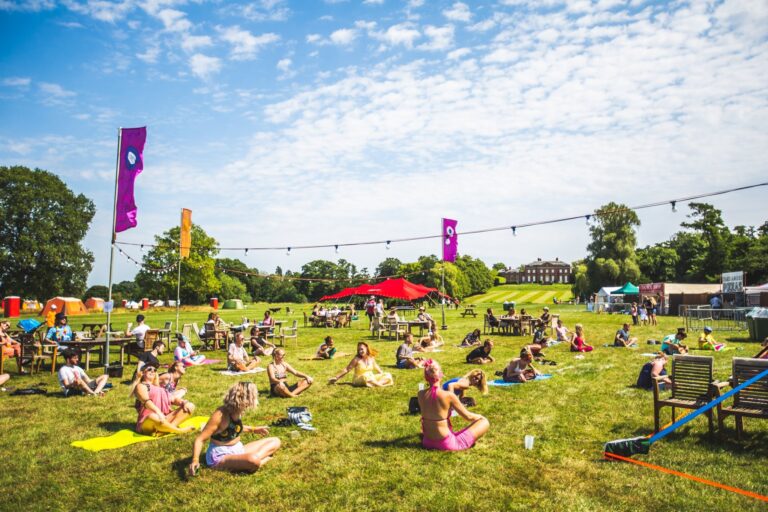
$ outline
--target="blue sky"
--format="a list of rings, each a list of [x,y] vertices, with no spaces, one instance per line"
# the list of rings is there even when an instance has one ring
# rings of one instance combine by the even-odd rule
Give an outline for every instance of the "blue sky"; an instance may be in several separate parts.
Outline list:
[[[120,235],[119,240],[142,243],[178,223],[180,208],[192,208],[194,221],[226,246],[289,246],[385,239],[438,233],[441,216],[459,219],[459,231],[520,223],[586,212],[611,200],[636,204],[764,181],[768,171],[768,1],[691,2],[512,0],[474,2],[399,0],[208,2],[200,0],[96,1],[0,0],[0,164],[47,168],[96,202],[97,215],[84,243],[97,256],[89,284],[106,283],[117,127],[148,126],[144,173],[137,179],[138,227]],[[514,266],[540,257],[570,260],[584,256],[588,233],[583,221],[540,228],[460,238],[460,252]],[[263,270],[294,269],[310,259],[343,257],[369,270],[388,255],[407,260],[439,251],[439,242],[427,241],[380,247],[285,252],[224,253]],[[768,218],[764,189],[713,199],[729,224],[760,224]],[[684,219],[685,206],[675,215],[665,208],[641,212],[640,245],[666,240]],[[131,278],[137,268],[118,257],[116,278]]]

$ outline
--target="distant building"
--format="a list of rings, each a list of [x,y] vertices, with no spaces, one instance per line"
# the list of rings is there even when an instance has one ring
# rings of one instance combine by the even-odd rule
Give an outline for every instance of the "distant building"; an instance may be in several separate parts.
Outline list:
[[[540,257],[537,261],[521,266],[519,270],[510,268],[499,272],[499,276],[505,278],[507,283],[513,284],[528,283],[538,283],[547,284],[558,283],[567,284],[571,283],[571,265],[556,258],[554,261],[543,261]]]

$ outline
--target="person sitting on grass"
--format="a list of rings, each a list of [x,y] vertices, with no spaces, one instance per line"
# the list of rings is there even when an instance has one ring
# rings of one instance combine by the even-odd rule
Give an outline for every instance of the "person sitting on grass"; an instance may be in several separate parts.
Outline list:
[[[56,314],[56,319],[54,327],[50,328],[46,334],[46,338],[51,341],[55,342],[59,344],[63,342],[71,341],[73,338],[72,328],[68,325],[68,317],[62,313]]]
[[[10,335],[7,332],[11,325],[9,320],[3,319],[5,320],[0,321],[0,349],[4,357],[12,357],[16,358],[19,373],[24,373],[22,362],[22,348],[20,343],[12,339]]]
[[[671,356],[676,354],[680,354],[684,355],[688,353],[688,347],[680,342],[688,337],[683,326],[677,329],[677,333],[668,335],[663,338],[661,349],[664,353]]]
[[[244,347],[244,337],[242,332],[236,333],[234,341],[229,345],[227,358],[228,370],[239,372],[244,372],[252,370],[257,367],[260,361],[258,357],[250,358],[247,353]]]
[[[62,353],[65,360],[65,365],[60,368],[58,372],[58,380],[65,397],[77,395],[103,396],[105,388],[112,387],[108,383],[108,377],[105,373],[92,380],[79,365],[80,351],[75,349],[65,349]]]
[[[318,348],[315,355],[313,357],[303,358],[303,360],[323,360],[332,359],[336,356],[346,356],[346,354],[342,352],[338,352],[335,346],[334,340],[331,336],[327,336],[322,343]]]
[[[571,352],[589,352],[593,351],[593,347],[587,344],[585,340],[584,333],[584,329],[582,324],[575,324],[575,334],[572,339],[570,348]]]
[[[396,366],[400,369],[411,369],[423,367],[423,362],[421,358],[414,357],[413,353],[414,349],[413,346],[413,336],[410,332],[405,335],[404,341],[398,348],[396,352]]]
[[[142,352],[137,355],[137,359],[139,360],[137,367],[137,373],[146,364],[150,364],[158,368],[160,367],[160,363],[158,357],[162,355],[165,351],[165,343],[161,340],[156,340],[153,344],[151,351]]]
[[[762,343],[762,349],[753,357],[756,359],[768,359],[768,337],[766,337]]]
[[[262,356],[267,357],[271,356],[276,347],[274,344],[270,343],[257,326],[251,327],[250,336],[250,344],[253,356]]]
[[[488,364],[494,362],[495,360],[490,354],[493,347],[493,343],[490,339],[486,339],[482,346],[476,348],[467,354],[466,358],[466,362],[470,364]]]
[[[443,389],[446,391],[452,392],[460,398],[464,398],[465,393],[469,388],[474,387],[480,391],[485,396],[488,392],[488,387],[486,375],[481,369],[474,369],[462,377],[451,379],[443,384]]]
[[[265,426],[256,427],[242,424],[242,415],[250,409],[255,409],[258,405],[258,390],[253,382],[239,382],[230,387],[225,396],[222,405],[213,413],[201,432],[194,441],[192,462],[189,467],[189,475],[196,475],[200,467],[199,459],[206,441],[210,440],[205,456],[209,468],[237,472],[241,471],[254,472],[264,466],[281,446],[281,440],[276,437],[265,438],[243,445],[240,438],[242,433],[252,433],[263,436],[269,435],[269,428]]]
[[[270,395],[276,397],[290,398],[298,396],[312,385],[313,379],[308,375],[296,370],[284,360],[285,352],[284,348],[278,348],[272,353],[273,362],[268,365],[267,369],[270,385]],[[294,384],[288,385],[286,381],[288,373],[292,374],[302,380]]]
[[[664,367],[667,361],[666,353],[660,352],[654,357],[653,360],[644,364],[637,379],[636,386],[649,391],[653,389],[653,382],[658,377],[663,377],[660,382],[660,389],[664,390],[665,386],[671,386],[672,382],[667,376],[666,378],[667,373]]]
[[[722,351],[727,346],[723,343],[717,343],[712,334],[713,330],[710,326],[704,326],[703,332],[700,336],[698,341],[699,345],[699,349],[703,350]]]
[[[329,380],[329,384],[334,384],[352,370],[354,370],[354,374],[352,385],[358,387],[384,387],[393,385],[394,382],[391,374],[382,371],[375,360],[376,352],[368,346],[367,342],[359,342],[357,345],[357,354],[342,372]]]
[[[480,344],[481,330],[476,328],[475,330],[467,334],[460,345],[462,347],[467,347],[474,346]]]
[[[622,328],[617,331],[615,335],[614,342],[614,347],[623,347],[628,348],[633,347],[637,347],[637,337],[630,337],[630,326],[628,323],[624,323]]]
[[[526,347],[521,350],[519,358],[512,359],[502,372],[502,377],[504,382],[523,383],[534,380],[541,373],[532,366],[533,356],[532,352]]]
[[[138,415],[136,425],[136,432],[145,435],[155,435],[167,433],[181,434],[193,431],[194,427],[179,428],[179,424],[189,417],[195,409],[194,404],[181,398],[173,398],[165,388],[153,384],[157,369],[151,365],[145,365],[134,380],[129,394],[137,399],[135,405]],[[178,405],[176,409],[172,411],[172,405]]]
[[[443,339],[438,333],[433,331],[428,334],[427,336],[421,337],[419,341],[414,348],[414,350],[422,352],[430,352],[444,345]]]
[[[205,356],[196,352],[192,348],[188,338],[181,334],[177,334],[177,346],[174,352],[174,359],[177,361],[181,361],[186,367],[200,365],[205,361]]]
[[[561,319],[557,319],[557,327],[555,328],[556,338],[558,342],[566,342],[570,343],[573,335],[568,328],[564,326]]]
[[[468,411],[455,393],[441,388],[440,382],[443,376],[440,366],[436,361],[429,360],[425,363],[424,372],[424,377],[429,387],[418,392],[418,400],[421,412],[422,444],[423,448],[445,451],[459,451],[469,449],[488,431],[490,424],[485,417]],[[469,426],[458,432],[454,432],[450,419],[453,409],[467,421],[472,422]]]
[[[167,372],[164,373],[159,376],[159,385],[164,388],[170,393],[172,401],[179,400],[183,398],[187,392],[186,388],[182,388],[178,387],[181,378],[185,375],[186,369],[185,365],[180,361],[174,361],[170,366]]]

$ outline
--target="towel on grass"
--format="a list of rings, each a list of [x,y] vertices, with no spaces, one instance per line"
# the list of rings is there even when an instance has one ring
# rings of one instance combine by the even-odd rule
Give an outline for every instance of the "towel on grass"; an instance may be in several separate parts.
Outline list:
[[[506,382],[502,379],[498,379],[487,382],[489,385],[503,387],[516,385],[523,384],[518,382]],[[550,378],[554,375],[548,374],[544,374],[536,377],[535,381],[545,380]]]
[[[251,370],[242,372],[236,371],[224,370],[226,371],[220,371],[219,373],[223,375],[230,376],[236,376],[250,374],[258,373],[266,371],[264,368],[258,367]]]
[[[210,359],[206,358],[200,365],[208,365],[220,363],[222,361],[219,359]]]
[[[87,450],[96,452],[104,450],[117,449],[137,443],[156,440],[161,438],[176,435],[174,434],[167,434],[160,436],[151,436],[140,434],[128,429],[123,429],[109,436],[97,437],[85,440],[71,442],[71,446],[81,448]],[[178,427],[182,428],[193,426],[199,431],[207,422],[210,417],[204,416],[194,416],[182,422]]]

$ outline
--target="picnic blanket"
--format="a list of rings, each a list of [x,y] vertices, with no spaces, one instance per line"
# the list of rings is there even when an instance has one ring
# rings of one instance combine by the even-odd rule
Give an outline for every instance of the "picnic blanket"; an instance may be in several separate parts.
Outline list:
[[[109,436],[97,437],[79,441],[72,442],[71,446],[76,447],[95,452],[106,450],[122,448],[137,443],[151,441],[175,435],[176,434],[167,434],[160,436],[150,436],[139,434],[132,430],[127,429],[123,429]],[[194,416],[182,422],[179,426],[181,429],[193,425],[198,431],[206,424],[209,418],[208,416]]]
[[[227,370],[218,372],[221,374],[228,376],[237,376],[249,374],[253,374],[262,372],[266,371],[264,368],[258,367],[251,370],[242,372],[237,371],[233,371]]]
[[[489,385],[503,387],[516,385],[523,384],[518,382],[506,382],[502,379],[498,379],[487,382]],[[544,374],[536,377],[534,381],[546,380],[554,376],[550,374]]]
[[[217,359],[210,359],[206,358],[200,365],[208,365],[220,363],[223,360]]]

